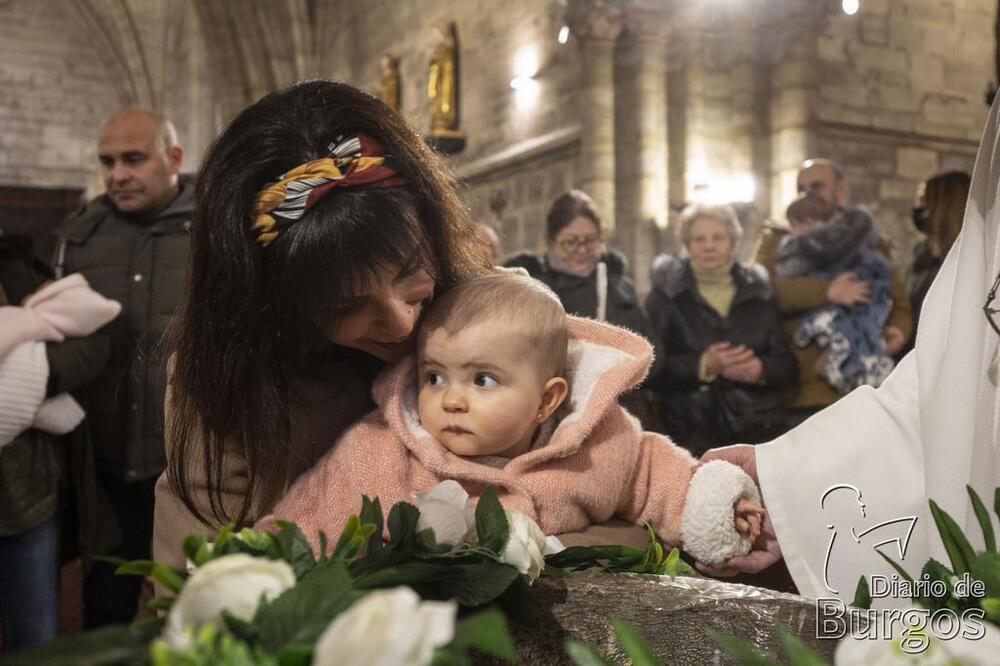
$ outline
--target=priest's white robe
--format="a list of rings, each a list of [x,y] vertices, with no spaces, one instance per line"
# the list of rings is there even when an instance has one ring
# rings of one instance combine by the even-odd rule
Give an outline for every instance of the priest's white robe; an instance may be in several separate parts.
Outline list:
[[[1000,140],[998,106],[995,102],[989,115],[976,162],[963,229],[926,297],[915,347],[879,389],[860,388],[780,438],[755,449],[762,494],[790,573],[803,596],[838,597],[851,602],[859,575],[889,575],[894,572],[873,548],[877,540],[855,540],[853,536],[885,521],[917,516],[909,542],[895,531],[905,521],[882,528],[907,546],[903,566],[916,578],[928,556],[949,563],[928,510],[928,499],[933,499],[956,520],[979,550],[983,547],[981,533],[966,492],[966,483],[975,488],[991,510],[1000,475],[997,357],[1000,338],[988,323],[982,307],[1000,268],[1000,201]],[[892,541],[879,549],[899,560],[899,546]],[[832,491],[821,505],[824,493],[838,485],[849,486]],[[875,606],[898,605],[890,599],[877,602]],[[837,532],[834,548],[830,548],[832,532]]]

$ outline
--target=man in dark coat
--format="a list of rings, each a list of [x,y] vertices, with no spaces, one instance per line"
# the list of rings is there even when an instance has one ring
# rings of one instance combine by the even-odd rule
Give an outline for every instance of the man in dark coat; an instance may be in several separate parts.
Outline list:
[[[178,177],[182,156],[173,125],[160,114],[144,109],[131,108],[118,111],[106,120],[100,130],[98,152],[107,192],[91,201],[57,230],[56,274],[82,273],[97,292],[122,304],[123,313],[106,327],[112,343],[109,365],[84,396],[94,441],[98,480],[116,512],[123,542],[114,555],[128,559],[149,558],[155,481],[165,466],[162,407],[165,388],[164,334],[183,292],[188,254],[188,233],[194,201],[193,183]],[[113,566],[99,563],[92,568],[84,583],[85,620],[88,627],[130,621],[136,614],[141,578],[113,576]]]

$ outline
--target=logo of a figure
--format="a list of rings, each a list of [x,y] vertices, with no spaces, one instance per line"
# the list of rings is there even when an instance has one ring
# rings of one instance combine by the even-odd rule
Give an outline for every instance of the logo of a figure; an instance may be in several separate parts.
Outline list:
[[[880,547],[895,543],[899,559],[904,561],[910,539],[918,516],[907,516],[884,521],[858,532],[855,525],[851,525],[848,531],[855,544],[873,549],[884,554]],[[851,484],[838,484],[830,487],[823,493],[820,503],[822,509],[826,509],[827,499],[835,494],[845,494],[849,492],[854,494],[862,519],[867,517],[866,506],[862,499],[862,492]],[[827,590],[838,595],[839,591],[832,586],[829,579],[829,571],[831,559],[839,534],[837,526],[831,522],[826,528],[832,530],[829,541],[824,562],[824,584]]]

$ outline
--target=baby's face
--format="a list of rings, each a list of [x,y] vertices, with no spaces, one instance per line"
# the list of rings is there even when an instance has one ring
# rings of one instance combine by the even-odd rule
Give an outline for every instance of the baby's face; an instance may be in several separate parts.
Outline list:
[[[797,221],[790,221],[789,225],[793,235],[800,235],[812,229],[821,223],[821,221],[813,218],[805,218]]]
[[[499,455],[511,458],[529,449],[532,436],[539,423],[538,416],[546,383],[537,370],[534,350],[524,348],[527,338],[517,325],[502,321],[491,321],[475,325],[450,336],[444,328],[421,332],[418,345],[418,409],[421,423],[430,434],[453,453],[463,456]]]

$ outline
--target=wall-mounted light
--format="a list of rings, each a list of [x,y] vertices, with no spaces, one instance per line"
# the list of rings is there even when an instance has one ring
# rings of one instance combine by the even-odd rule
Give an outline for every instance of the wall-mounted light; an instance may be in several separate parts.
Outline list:
[[[540,91],[540,85],[536,78],[539,69],[538,52],[536,48],[532,46],[521,48],[515,55],[513,69],[514,77],[510,82],[511,89],[515,91],[515,102],[518,109],[522,111],[527,111],[534,107]]]
[[[559,44],[567,44],[570,34],[570,29],[568,25],[563,25],[560,29],[558,33],[557,40]]]
[[[842,0],[842,11],[847,15],[852,16],[856,14],[859,10],[860,6],[860,0]]]

